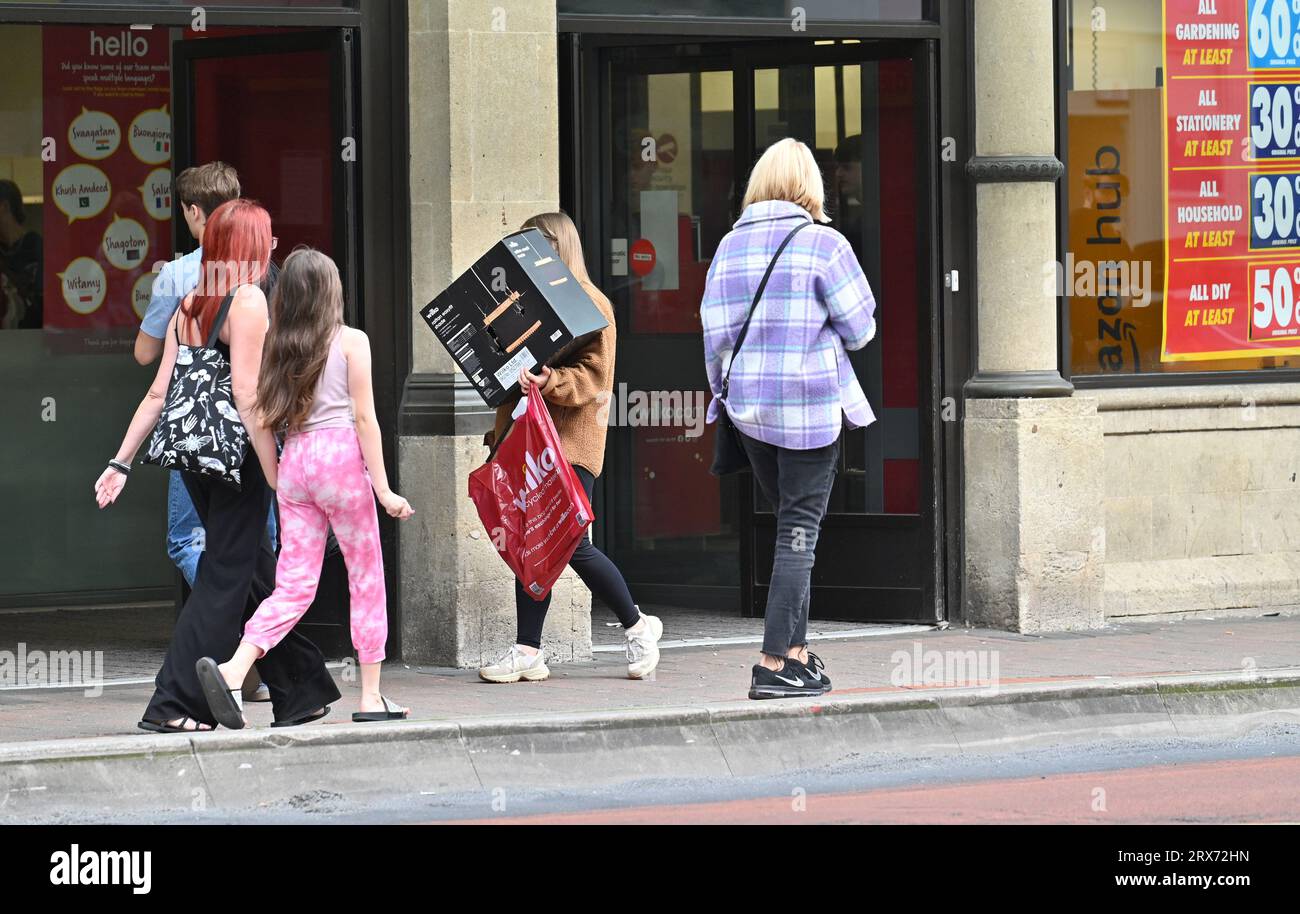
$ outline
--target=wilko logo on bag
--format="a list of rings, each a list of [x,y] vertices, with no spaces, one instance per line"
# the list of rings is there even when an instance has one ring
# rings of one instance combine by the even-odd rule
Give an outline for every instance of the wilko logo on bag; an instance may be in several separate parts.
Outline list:
[[[493,545],[528,592],[538,599],[545,596],[563,571],[593,518],[588,497],[573,469],[564,456],[551,416],[537,388],[532,386],[514,422],[487,463],[470,473],[468,488],[485,528],[490,532]]]
[[[555,455],[549,446],[541,452],[540,456],[536,458],[530,453],[525,452],[524,475],[524,487],[520,489],[514,503],[521,511],[526,508],[527,496],[537,489],[546,476],[553,472],[556,466]]]

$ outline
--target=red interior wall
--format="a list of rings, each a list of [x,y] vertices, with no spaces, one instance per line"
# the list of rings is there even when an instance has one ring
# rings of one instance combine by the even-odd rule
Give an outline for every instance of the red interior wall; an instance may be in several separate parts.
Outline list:
[[[196,60],[194,71],[194,154],[196,163],[219,159],[233,165],[239,172],[243,195],[261,202],[271,214],[278,243],[275,258],[280,261],[298,244],[308,244],[333,256],[332,181],[333,156],[340,153],[333,141],[330,113],[330,60],[324,50]]]
[[[917,264],[916,161],[912,61],[903,59],[882,61],[879,65],[880,164],[882,284],[878,317],[883,349],[883,408],[920,409]],[[884,461],[885,505],[886,513],[917,513],[920,505],[920,462],[914,459]]]

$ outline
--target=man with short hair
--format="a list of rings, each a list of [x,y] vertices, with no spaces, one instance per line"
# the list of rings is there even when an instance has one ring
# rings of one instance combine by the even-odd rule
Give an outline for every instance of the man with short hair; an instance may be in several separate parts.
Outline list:
[[[156,277],[150,302],[138,333],[135,348],[135,358],[140,365],[151,365],[161,356],[168,324],[184,297],[196,288],[200,279],[203,235],[209,216],[223,203],[240,197],[241,189],[237,173],[233,167],[219,161],[186,169],[177,176],[174,189],[189,231],[199,245],[194,251],[165,264]]]

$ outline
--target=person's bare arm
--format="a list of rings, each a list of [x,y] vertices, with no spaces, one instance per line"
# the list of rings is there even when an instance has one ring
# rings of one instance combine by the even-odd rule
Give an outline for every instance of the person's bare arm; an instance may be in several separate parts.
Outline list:
[[[164,352],[164,341],[156,338],[141,330],[137,334],[134,349],[134,357],[140,366],[146,366],[155,362]]]
[[[268,310],[265,295],[254,285],[241,286],[232,303],[228,318],[228,329],[231,357],[232,390],[236,407],[245,426],[268,483],[274,490],[278,482],[278,460],[273,432],[262,423],[261,415],[257,408],[257,392],[264,340],[269,326]]]
[[[381,437],[375,409],[371,371],[371,353],[368,338],[364,332],[351,328],[344,328],[341,343],[348,366],[348,383],[358,439],[376,496],[388,515],[400,519],[405,519],[414,513],[407,500],[391,490],[386,473]]]
[[[163,410],[176,358],[178,347],[175,336],[170,330],[163,341],[158,341],[162,349],[162,358],[152,384],[134,414],[124,438],[113,459],[130,466],[144,441],[156,426]],[[103,472],[95,484],[96,499],[101,510],[114,503],[125,486],[126,476],[110,467]],[[171,327],[179,317],[173,316]]]

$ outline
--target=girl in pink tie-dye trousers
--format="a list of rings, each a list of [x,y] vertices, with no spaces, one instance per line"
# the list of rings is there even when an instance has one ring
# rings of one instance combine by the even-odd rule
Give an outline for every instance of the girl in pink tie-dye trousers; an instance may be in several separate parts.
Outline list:
[[[391,517],[405,519],[413,513],[408,502],[389,488],[374,407],[369,344],[364,332],[344,326],[341,281],[334,262],[318,251],[300,248],[287,258],[271,302],[271,325],[266,340],[256,400],[263,425],[254,434],[283,430],[286,440],[276,476],[267,480],[277,489],[282,541],[274,590],[245,625],[242,640],[234,656],[222,665],[207,657],[198,660],[196,670],[215,719],[234,729],[243,727],[242,684],[250,667],[287,635],[305,614],[316,595],[328,532],[332,526],[348,572],[352,639],[361,668],[362,695],[355,722],[403,719],[410,712],[383,697],[378,686],[387,637],[386,593],[375,498]],[[309,719],[325,716],[325,708]]]

